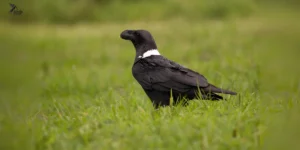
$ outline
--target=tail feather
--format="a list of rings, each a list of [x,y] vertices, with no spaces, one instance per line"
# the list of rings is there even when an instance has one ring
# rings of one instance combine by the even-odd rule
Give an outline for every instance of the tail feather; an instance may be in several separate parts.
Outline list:
[[[203,99],[212,100],[223,100],[223,97],[214,93],[210,93],[212,92],[208,93],[203,93],[202,97]]]
[[[203,89],[205,92],[208,92],[221,93],[233,95],[236,95],[238,93],[231,91],[222,89],[215,86],[211,84],[209,84],[209,86]]]

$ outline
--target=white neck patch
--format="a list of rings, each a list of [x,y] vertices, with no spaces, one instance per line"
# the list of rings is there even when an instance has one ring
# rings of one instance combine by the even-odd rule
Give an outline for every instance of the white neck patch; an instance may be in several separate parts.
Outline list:
[[[149,50],[144,53],[143,54],[142,56],[138,56],[138,58],[144,58],[149,57],[153,55],[160,55],[159,51],[156,49],[151,49]]]

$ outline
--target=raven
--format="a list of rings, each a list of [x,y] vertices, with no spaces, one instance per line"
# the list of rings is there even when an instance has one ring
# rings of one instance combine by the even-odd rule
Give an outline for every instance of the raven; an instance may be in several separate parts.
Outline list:
[[[161,55],[157,49],[157,46],[154,39],[148,30],[124,30],[120,35],[121,38],[125,40],[130,40],[135,48],[136,54],[132,69],[132,73],[134,77],[142,87],[145,92],[152,102],[153,106],[157,109],[161,106],[167,106],[171,105],[170,98],[172,97],[175,105],[182,100],[186,100],[182,102],[186,106],[188,100],[196,99],[213,100],[220,100],[224,98],[216,93],[221,93],[235,95],[238,93],[219,88],[209,83],[206,78],[202,75],[188,68],[182,66],[177,63],[170,60]]]

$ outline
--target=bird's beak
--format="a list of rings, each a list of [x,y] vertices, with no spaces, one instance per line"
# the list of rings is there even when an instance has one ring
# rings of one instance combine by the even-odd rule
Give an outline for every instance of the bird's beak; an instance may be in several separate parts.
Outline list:
[[[124,30],[120,35],[121,38],[125,40],[132,40],[133,38],[133,34],[132,36],[133,31],[131,30]]]

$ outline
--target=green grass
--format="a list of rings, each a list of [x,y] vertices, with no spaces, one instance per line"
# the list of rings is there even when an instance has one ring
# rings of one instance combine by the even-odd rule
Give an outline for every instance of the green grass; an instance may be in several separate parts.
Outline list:
[[[79,24],[75,26],[21,25],[1,24],[1,49],[3,49],[1,57],[1,66],[6,67],[1,73],[3,86],[5,90],[1,90],[1,114],[0,119],[1,149],[102,149],[225,149],[272,149],[279,148],[283,140],[290,142],[287,146],[294,147],[299,138],[299,119],[298,98],[300,89],[297,69],[291,70],[283,64],[293,64],[297,61],[292,53],[297,54],[293,49],[284,49],[288,56],[284,55],[282,49],[287,43],[276,43],[279,31],[287,31],[286,35],[291,35],[300,27],[288,26],[289,30],[282,30],[282,21],[276,22],[276,26],[269,26],[272,21],[265,18],[253,17],[255,18],[223,21],[189,22],[182,20],[178,20],[139,22],[124,24]],[[123,29],[145,28],[152,32],[161,53],[168,58],[197,71],[205,75],[210,82],[220,87],[237,91],[240,96],[225,96],[229,101],[212,102],[208,101],[191,101],[189,107],[170,107],[154,110],[148,98],[131,74],[131,69],[135,53],[132,45],[127,41],[121,40],[119,35]],[[284,63],[279,62],[277,58],[285,59]],[[279,41],[286,41],[282,36]],[[277,64],[274,68],[271,64]]]
[[[173,18],[183,17],[191,20],[208,19],[223,19],[235,17],[243,17],[251,15],[256,7],[256,0],[200,0],[202,1],[194,0],[188,0],[184,1],[178,0],[154,0],[150,1],[140,0],[78,0],[74,1],[66,0],[27,0],[26,2],[19,0],[10,0],[10,2],[16,4],[19,9],[23,10],[23,14],[19,16],[15,16],[8,13],[10,8],[7,1],[0,2],[0,20],[15,22],[31,23],[35,22],[42,23],[63,23],[74,24],[80,22],[117,22],[122,23],[127,22],[131,22],[139,20],[143,21],[154,20],[158,21]]]

